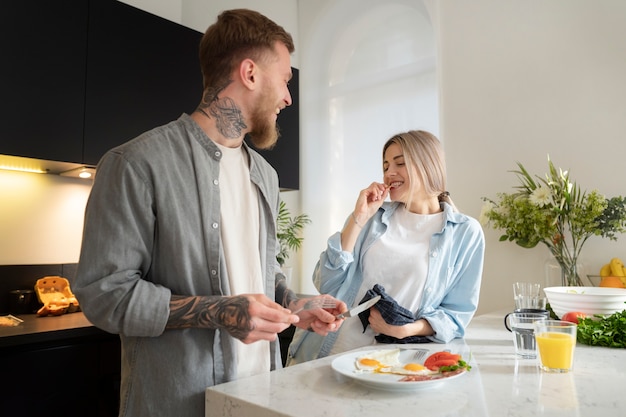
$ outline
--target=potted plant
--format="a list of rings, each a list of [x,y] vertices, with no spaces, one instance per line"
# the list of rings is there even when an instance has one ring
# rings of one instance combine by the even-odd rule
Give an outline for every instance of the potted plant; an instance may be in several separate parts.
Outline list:
[[[292,252],[300,249],[303,239],[300,234],[305,225],[311,223],[310,219],[307,214],[302,214],[292,217],[290,212],[285,203],[281,199],[279,207],[279,211],[277,219],[277,236],[280,246],[280,250],[276,258],[281,267],[282,268]]]

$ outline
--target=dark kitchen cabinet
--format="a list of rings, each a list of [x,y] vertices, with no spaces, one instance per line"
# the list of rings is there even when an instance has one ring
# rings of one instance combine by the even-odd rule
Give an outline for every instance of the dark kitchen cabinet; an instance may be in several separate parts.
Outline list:
[[[199,67],[198,50],[201,33],[115,0],[35,0],[27,2],[10,0],[0,8],[0,45],[4,61],[0,68],[0,121],[3,127],[0,154],[21,156],[39,159],[95,165],[105,151],[136,136],[144,131],[178,118],[184,112],[191,112],[201,100],[202,78]]]
[[[117,1],[105,0],[90,0],[85,113],[85,134],[84,163],[95,165],[103,154],[110,148],[127,141],[145,131],[176,119],[184,112],[191,113],[202,99],[202,77],[199,66],[198,49],[202,33],[172,22]]]
[[[85,68],[87,48],[87,28],[88,2],[83,0],[27,1],[12,0],[3,2],[0,8],[0,49],[2,56],[0,67],[0,121],[2,128],[0,143],[0,153],[42,159],[77,162],[82,161],[84,107],[85,95]]]
[[[32,417],[48,415],[57,415],[67,417],[114,417],[118,415],[119,401],[121,358],[119,337],[95,330],[93,335],[44,342],[24,344],[0,348],[0,356],[2,360],[2,376],[0,396],[2,407],[2,415]]]

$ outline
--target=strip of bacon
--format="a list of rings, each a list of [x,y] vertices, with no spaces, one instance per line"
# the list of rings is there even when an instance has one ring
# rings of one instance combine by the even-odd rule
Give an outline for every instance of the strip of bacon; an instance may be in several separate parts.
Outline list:
[[[445,378],[453,376],[467,371],[465,368],[460,368],[453,371],[449,371],[438,373],[422,375],[410,375],[406,376],[399,380],[401,382],[406,382],[427,381],[436,380]]]

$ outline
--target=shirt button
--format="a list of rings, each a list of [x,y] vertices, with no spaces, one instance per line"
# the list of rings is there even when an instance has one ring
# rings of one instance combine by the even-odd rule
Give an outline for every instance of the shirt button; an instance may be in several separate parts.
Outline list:
[[[438,252],[437,251],[433,251],[431,255],[434,259],[435,258],[438,256]]]
[[[211,270],[211,275],[216,275],[217,273],[217,271],[215,270]]]
[[[216,157],[220,157],[221,156],[221,152],[220,151],[216,151],[215,154]]]
[[[212,226],[214,229],[218,228],[218,223],[213,223]]]
[[[216,179],[214,179],[213,182],[214,185],[218,185],[219,183],[220,182]]]

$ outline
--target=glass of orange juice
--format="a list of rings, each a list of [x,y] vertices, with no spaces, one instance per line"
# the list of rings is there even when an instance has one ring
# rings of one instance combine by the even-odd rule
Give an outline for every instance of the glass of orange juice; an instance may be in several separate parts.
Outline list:
[[[534,331],[538,353],[540,360],[540,366],[544,371],[562,373],[571,371],[573,367],[573,363],[574,351],[576,343],[577,325],[571,322],[555,320],[543,320],[534,322]]]

